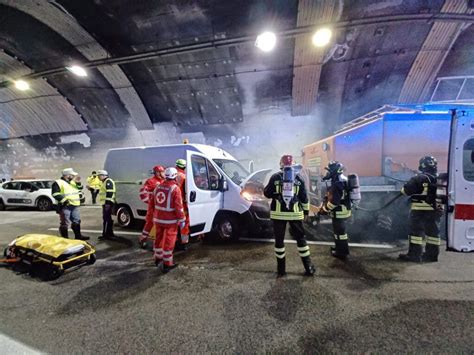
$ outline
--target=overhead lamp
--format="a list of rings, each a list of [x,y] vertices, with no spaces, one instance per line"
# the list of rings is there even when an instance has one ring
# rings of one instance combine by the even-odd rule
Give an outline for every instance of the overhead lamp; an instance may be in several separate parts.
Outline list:
[[[271,51],[275,47],[277,38],[276,39],[276,35],[272,32],[265,32],[259,35],[258,34],[255,44],[256,47],[265,52],[267,52]]]
[[[77,65],[72,65],[74,66],[66,67],[67,70],[80,77],[86,77],[87,75],[87,74],[86,70],[82,67]]]
[[[26,81],[22,80],[17,80],[15,81],[14,82],[15,88],[21,91],[25,91],[30,89],[30,85]]]
[[[330,42],[332,34],[331,30],[327,28],[322,28],[317,30],[314,34],[312,38],[312,42],[314,46],[318,47],[322,47],[326,45]]]

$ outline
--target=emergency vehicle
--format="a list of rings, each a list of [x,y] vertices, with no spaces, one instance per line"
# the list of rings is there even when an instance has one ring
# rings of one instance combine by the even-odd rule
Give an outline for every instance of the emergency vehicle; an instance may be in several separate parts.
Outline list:
[[[139,195],[140,187],[147,178],[151,176],[151,169],[156,165],[161,165],[165,167],[174,167],[177,159],[183,159],[187,160],[186,175],[186,198],[189,210],[190,226],[190,235],[194,236],[214,231],[222,239],[237,239],[244,234],[252,233],[266,233],[271,225],[268,200],[263,197],[263,179],[271,170],[258,171],[251,174],[231,155],[220,148],[199,144],[179,144],[171,145],[115,149],[109,150],[105,162],[105,168],[116,183],[116,212],[118,224],[123,227],[132,226],[136,220],[145,220],[147,205],[140,200]]]
[[[391,234],[401,238],[406,238],[407,215],[409,209],[406,203],[406,199],[400,198],[388,208],[381,208],[396,197],[404,183],[417,172],[418,160],[423,156],[432,154],[438,161],[438,171],[445,180],[439,180],[439,194],[448,196],[446,219],[444,225],[448,249],[460,251],[474,251],[474,105],[434,104],[421,105],[385,106],[347,123],[333,135],[303,147],[303,175],[307,183],[312,211],[316,213],[325,193],[325,186],[320,180],[329,161],[336,160],[343,163],[347,173],[359,174],[362,199],[358,211],[356,205],[351,230],[366,234],[374,231],[380,239]]]

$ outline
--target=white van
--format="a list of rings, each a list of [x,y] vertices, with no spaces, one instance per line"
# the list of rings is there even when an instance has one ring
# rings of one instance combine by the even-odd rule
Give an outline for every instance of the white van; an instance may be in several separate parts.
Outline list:
[[[271,224],[269,216],[269,201],[263,197],[263,180],[271,170],[263,170],[251,174],[234,158],[230,154],[219,148],[198,144],[179,144],[161,146],[115,149],[109,150],[105,163],[105,168],[116,184],[117,194],[117,205],[116,212],[118,224],[124,227],[131,226],[135,220],[143,220],[146,215],[147,205],[139,199],[139,190],[144,181],[151,176],[151,171],[154,165],[162,165],[166,167],[174,167],[177,159],[186,159],[187,163],[186,174],[186,198],[188,202],[191,236],[214,231],[223,239],[237,239],[244,234],[265,234],[269,231]]]

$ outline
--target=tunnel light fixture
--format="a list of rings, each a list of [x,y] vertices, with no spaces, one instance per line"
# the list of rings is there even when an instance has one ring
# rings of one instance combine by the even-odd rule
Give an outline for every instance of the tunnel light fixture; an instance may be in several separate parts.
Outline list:
[[[30,89],[30,87],[29,83],[23,80],[17,80],[13,82],[15,83],[14,84],[15,88],[21,91],[25,91]]]
[[[332,32],[330,29],[326,28],[320,28],[313,34],[312,41],[313,45],[317,47],[322,47],[327,45],[330,41],[332,36]]]
[[[257,38],[255,44],[256,47],[265,52],[269,52],[274,49],[277,39],[275,33],[267,31],[268,32],[264,32],[257,36]]]
[[[66,67],[67,70],[76,75],[80,77],[85,77],[88,75],[86,71],[83,67],[76,65],[72,65],[74,66]]]

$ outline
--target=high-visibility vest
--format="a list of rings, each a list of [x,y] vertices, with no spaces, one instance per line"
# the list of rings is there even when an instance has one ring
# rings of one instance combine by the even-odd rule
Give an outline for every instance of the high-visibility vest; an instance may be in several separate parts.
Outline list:
[[[102,183],[99,193],[99,200],[100,204],[104,205],[106,201],[111,201],[109,202],[115,203],[116,199],[116,191],[115,182],[110,178],[106,178]],[[112,188],[106,189],[107,182],[111,182],[112,184]],[[107,197],[107,193],[112,193],[112,197]]]
[[[68,201],[70,205],[75,206],[80,206],[81,202],[80,201],[81,198],[80,193],[81,193],[79,189],[74,185],[76,184],[69,183],[62,179],[55,180],[58,185],[60,189],[60,191],[53,194],[53,197],[58,195],[62,195],[65,197],[58,203],[63,204],[67,201]]]
[[[87,178],[87,183],[91,189],[98,190],[101,188],[102,183],[98,177],[99,176],[94,176],[92,175]]]

